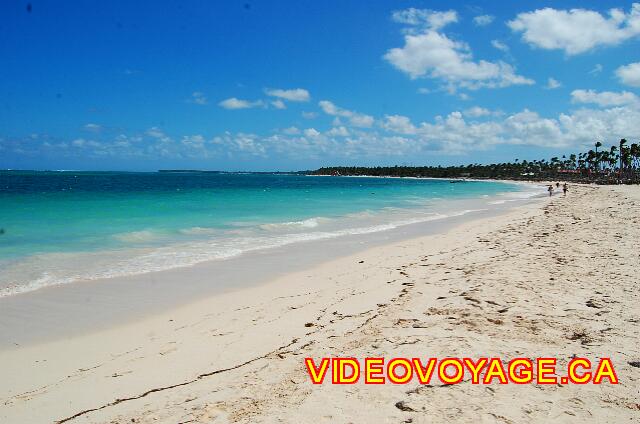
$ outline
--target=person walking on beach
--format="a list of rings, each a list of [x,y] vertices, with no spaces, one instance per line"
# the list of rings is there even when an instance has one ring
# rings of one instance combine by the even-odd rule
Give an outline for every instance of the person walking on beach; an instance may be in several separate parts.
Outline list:
[[[560,183],[558,181],[556,184],[556,188],[559,188],[560,187]]]
[[[568,186],[567,183],[564,183],[563,186],[563,192],[566,197],[566,195],[568,190]]]
[[[553,186],[551,183],[548,187],[549,196],[551,197],[553,193],[554,189],[553,190]]]

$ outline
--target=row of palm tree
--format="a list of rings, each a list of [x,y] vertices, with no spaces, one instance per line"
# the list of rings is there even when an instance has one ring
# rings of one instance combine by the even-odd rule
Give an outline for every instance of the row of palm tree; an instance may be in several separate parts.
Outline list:
[[[635,184],[640,183],[640,145],[636,143],[628,143],[626,138],[608,148],[603,148],[603,144],[600,140],[593,144],[595,148],[582,153],[559,157],[553,157],[549,160],[535,160],[529,161],[516,159],[511,163],[502,163],[485,165],[473,164],[458,166],[425,166],[421,167],[407,166],[381,167],[324,167],[310,173],[316,175],[357,175],[390,176],[432,177],[443,178],[496,178],[526,180],[544,180],[557,179],[604,184]]]
[[[567,163],[575,169],[588,171],[591,177],[595,179],[615,179],[619,182],[638,182],[638,172],[640,169],[640,146],[637,142],[629,144],[626,139],[621,139],[618,145],[613,145],[608,149],[600,149],[604,146],[601,141],[596,142],[593,150],[579,154],[576,161]]]

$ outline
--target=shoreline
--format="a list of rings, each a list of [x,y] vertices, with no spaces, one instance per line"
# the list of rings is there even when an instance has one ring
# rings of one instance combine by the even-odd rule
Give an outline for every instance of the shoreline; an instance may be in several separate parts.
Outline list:
[[[445,193],[438,193],[432,198],[425,192],[424,203],[408,198],[397,207],[395,202],[369,209],[364,205],[350,213],[324,209],[308,213],[302,217],[291,216],[291,220],[255,221],[232,223],[226,226],[210,228],[198,222],[192,228],[186,222],[184,228],[138,228],[105,235],[106,239],[104,246],[72,247],[49,251],[46,244],[39,250],[35,245],[20,256],[6,258],[1,264],[5,266],[0,279],[0,299],[49,287],[75,283],[125,277],[180,268],[184,268],[206,262],[224,260],[255,251],[271,249],[303,242],[321,240],[388,230],[411,223],[446,218],[450,215],[475,209],[474,202],[481,206],[485,197],[519,196],[517,192],[525,189],[516,184],[501,183],[505,186],[497,184],[486,190],[490,193],[484,196],[477,194],[455,194],[461,190],[450,190],[454,196],[447,197]],[[504,192],[493,193],[503,188]]]
[[[637,420],[639,411],[633,408],[640,375],[629,363],[640,358],[636,320],[638,299],[636,273],[639,226],[625,227],[628,217],[637,224],[640,216],[640,191],[579,186],[567,196],[517,207],[502,215],[462,223],[444,232],[385,244],[282,276],[265,284],[206,298],[129,324],[63,340],[0,351],[3,379],[0,385],[0,420],[10,422],[49,422],[74,417],[67,422],[271,422],[280,419],[299,422],[344,420],[436,422],[459,421],[477,422],[479,418],[542,422],[554,419]],[[553,356],[568,359],[574,354],[592,357],[611,356],[622,383],[617,386],[494,386],[490,389],[464,384],[449,388],[393,386],[313,386],[304,371],[302,357],[341,356],[501,356]],[[463,401],[469,408],[454,408]]]
[[[0,350],[18,345],[25,346],[89,333],[123,325],[191,303],[203,297],[209,297],[265,284],[284,275],[313,268],[345,256],[351,256],[375,247],[393,245],[422,236],[441,234],[459,225],[505,214],[518,205],[541,202],[540,196],[498,200],[495,196],[454,201],[459,208],[484,206],[479,209],[466,209],[464,214],[454,213],[443,218],[408,224],[372,233],[352,234],[326,239],[304,241],[281,246],[247,252],[227,259],[205,261],[191,265],[150,272],[45,286],[34,290],[0,298]],[[215,278],[202,278],[214,274]]]

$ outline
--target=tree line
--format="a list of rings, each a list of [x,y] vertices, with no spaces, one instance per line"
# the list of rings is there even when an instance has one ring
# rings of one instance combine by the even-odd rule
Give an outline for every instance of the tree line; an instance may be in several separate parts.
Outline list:
[[[365,167],[325,167],[309,172],[313,175],[360,176],[418,177],[449,178],[507,179],[540,181],[545,180],[558,180],[580,182],[591,182],[601,184],[640,184],[640,147],[638,143],[630,143],[623,139],[617,144],[604,149],[601,141],[594,143],[594,148],[582,153],[547,159],[529,161],[516,159],[512,162],[498,163],[485,165],[475,164],[456,166],[419,166]]]

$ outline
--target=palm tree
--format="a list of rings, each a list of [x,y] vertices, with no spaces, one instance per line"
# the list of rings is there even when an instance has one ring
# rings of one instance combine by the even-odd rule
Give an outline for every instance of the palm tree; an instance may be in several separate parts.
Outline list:
[[[610,155],[609,160],[611,169],[615,172],[615,166],[618,161],[617,154],[617,150],[618,150],[617,146],[613,145],[610,149]]]
[[[636,167],[637,169],[640,165],[640,145],[637,143],[633,143],[630,147],[630,153],[632,164],[633,174],[633,178],[634,182],[637,182],[639,176]]]
[[[578,168],[582,171],[585,169],[586,165],[586,155],[584,152],[580,152],[578,156]]]
[[[595,143],[595,157],[596,167],[596,171],[599,171],[599,161],[598,148],[602,146],[602,143],[599,141]]]
[[[600,154],[600,159],[602,164],[604,164],[604,167],[607,167],[607,169],[610,162],[610,156],[609,151],[605,150],[603,150]]]
[[[620,151],[619,155],[620,159],[619,177],[620,183],[622,180],[623,168],[625,152],[625,145],[628,141],[625,139],[621,139],[619,143],[619,151]]]
[[[586,159],[585,160],[589,171],[589,175],[591,175],[591,171],[595,162],[595,154],[594,150],[589,150],[586,155]]]

